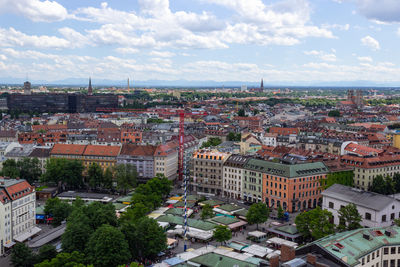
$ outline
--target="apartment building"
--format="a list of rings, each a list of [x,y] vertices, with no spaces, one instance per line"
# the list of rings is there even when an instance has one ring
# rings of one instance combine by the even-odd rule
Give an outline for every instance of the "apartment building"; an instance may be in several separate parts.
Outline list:
[[[214,150],[210,150],[202,149],[203,150],[196,151],[193,155],[193,163],[192,184],[196,193],[204,195],[221,196],[223,191],[223,165],[228,158],[230,154]]]
[[[392,176],[396,173],[400,173],[400,153],[395,151],[385,151],[375,156],[368,155],[363,157],[350,154],[341,156],[341,162],[346,165],[354,167],[354,187],[364,190],[368,190],[372,184],[373,178],[379,175],[385,176],[387,175]]]
[[[17,242],[23,242],[37,233],[42,229],[36,227],[36,216],[35,211],[36,197],[34,188],[26,181],[21,179],[14,179],[0,178],[0,255],[4,254],[6,248],[10,248]]]
[[[178,145],[173,142],[169,142],[165,144],[158,145],[154,153],[154,166],[155,174],[162,174],[170,180],[176,179],[178,170]]]
[[[356,205],[358,211],[362,218],[361,225],[365,227],[387,227],[393,225],[394,219],[400,219],[400,201],[392,196],[387,196],[350,187],[338,184],[335,184],[322,192],[323,200],[322,208],[331,212],[333,216],[334,222],[337,226],[339,223],[339,212],[340,208],[350,204]]]
[[[328,168],[321,162],[293,164],[278,163],[256,159],[249,159],[244,166],[243,185],[243,199],[250,202],[265,202],[271,208],[278,208],[280,205],[285,211],[293,212],[313,208],[322,203],[320,182],[325,179],[329,172]]]
[[[140,182],[144,182],[149,179],[153,178],[155,176],[154,163],[154,154],[157,148],[158,147],[150,145],[142,146],[144,145],[127,144],[123,144],[120,153],[117,158],[117,164],[130,164],[135,166],[138,174],[138,179]]]
[[[227,198],[236,199],[238,200],[243,199],[243,192],[242,188],[243,184],[243,176],[244,172],[243,167],[249,159],[249,157],[238,155],[231,155],[225,162],[223,166],[223,196]]]

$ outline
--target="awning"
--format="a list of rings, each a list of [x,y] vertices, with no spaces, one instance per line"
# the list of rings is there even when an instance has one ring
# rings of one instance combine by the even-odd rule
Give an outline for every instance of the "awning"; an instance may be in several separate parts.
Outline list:
[[[16,244],[15,242],[11,241],[7,243],[4,245],[4,247],[9,248],[10,248]]]
[[[23,242],[34,235],[40,232],[41,230],[42,229],[38,227],[34,227],[30,229],[19,235],[14,238],[15,241],[19,242]]]

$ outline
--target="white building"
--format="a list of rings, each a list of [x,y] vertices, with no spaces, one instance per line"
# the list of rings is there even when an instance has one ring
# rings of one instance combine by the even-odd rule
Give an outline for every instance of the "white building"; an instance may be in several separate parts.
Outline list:
[[[242,185],[243,177],[244,172],[243,167],[245,165],[249,158],[244,156],[238,155],[231,155],[225,162],[223,166],[223,193],[224,197],[236,199],[243,199],[243,189],[242,191],[243,183]]]
[[[34,188],[26,181],[21,179],[6,179],[2,178],[0,181],[0,255],[3,255],[5,248],[10,248],[17,242],[23,242],[37,233],[42,229],[36,227],[36,216],[35,212],[36,202],[36,196]]]
[[[260,139],[263,145],[275,147],[277,146],[277,134],[275,133],[263,133],[260,137]]]
[[[367,227],[383,227],[392,226],[394,219],[400,218],[400,201],[392,196],[387,196],[350,187],[338,184],[335,184],[322,192],[323,200],[322,208],[329,211],[333,214],[335,224],[339,224],[339,212],[340,208],[352,203],[355,204],[359,213],[362,217],[361,225]]]

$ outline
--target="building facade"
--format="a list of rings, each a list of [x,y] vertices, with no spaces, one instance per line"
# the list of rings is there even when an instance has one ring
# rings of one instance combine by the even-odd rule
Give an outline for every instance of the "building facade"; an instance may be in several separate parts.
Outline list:
[[[242,185],[244,171],[243,167],[250,158],[244,156],[238,155],[231,155],[225,162],[223,166],[223,196],[227,198],[235,199],[239,200],[243,199],[243,190],[242,192],[243,183]]]
[[[335,225],[338,225],[340,221],[339,216],[339,209],[349,204],[355,204],[359,213],[362,217],[361,225],[365,227],[387,227],[393,225],[394,219],[400,219],[400,201],[396,198],[362,190],[338,184],[334,184],[323,192],[322,191],[323,201],[322,208],[331,212],[333,216]]]
[[[0,255],[4,255],[5,248],[9,248],[16,242],[23,242],[37,233],[42,229],[36,227],[36,216],[35,212],[36,206],[36,197],[34,188],[26,181],[21,179],[12,179],[0,178]]]
[[[192,184],[196,193],[204,195],[221,196],[223,191],[223,165],[228,158],[230,154],[217,151],[208,150],[202,149],[203,150],[196,151],[193,155],[193,163]]]

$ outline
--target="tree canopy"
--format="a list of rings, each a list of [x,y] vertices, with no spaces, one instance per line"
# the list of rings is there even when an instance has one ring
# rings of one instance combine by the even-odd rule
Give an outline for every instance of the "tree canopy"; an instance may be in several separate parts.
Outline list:
[[[129,164],[119,164],[115,166],[115,179],[117,183],[117,189],[123,191],[125,195],[127,191],[135,187],[137,182],[137,174],[136,169],[133,165]]]
[[[86,249],[86,254],[88,261],[96,266],[103,267],[110,267],[117,266],[125,263],[130,261],[131,255],[128,244],[123,233],[119,229],[106,224],[104,224],[97,229],[91,236],[88,242]]]
[[[212,137],[207,140],[209,141],[204,142],[201,147],[202,148],[213,147],[217,146],[222,143],[222,140],[220,138],[214,137]]]
[[[202,207],[201,218],[203,220],[213,217],[214,213],[213,212],[213,208],[208,204],[207,204]]]
[[[230,240],[232,237],[232,233],[230,229],[227,226],[223,225],[217,225],[215,228],[213,235],[213,238],[218,242],[222,242],[220,243]]]
[[[51,158],[47,161],[46,168],[46,172],[42,175],[41,180],[44,182],[49,182],[60,183],[68,188],[74,189],[79,188],[83,185],[83,178],[82,174],[84,167],[81,161],[75,160],[70,160],[62,158]]]
[[[299,232],[303,234],[304,238],[308,239],[309,238],[316,240],[321,238],[327,235],[334,233],[334,225],[330,222],[332,215],[329,211],[323,210],[319,207],[309,211],[300,213],[295,219],[296,226]]]
[[[267,221],[269,216],[269,210],[265,203],[260,203],[255,203],[251,205],[246,215],[246,218],[249,224],[257,224],[257,230],[258,228],[258,224],[263,223]]]
[[[156,257],[158,253],[166,249],[167,247],[167,239],[166,235],[164,231],[158,224],[155,220],[147,217],[143,217],[133,223],[126,223],[122,225],[122,230],[127,240],[129,245],[129,249],[131,253],[133,258],[137,260],[152,259]]]
[[[340,225],[339,223],[339,228],[343,230],[354,230],[360,228],[361,228],[360,222],[362,221],[362,217],[359,213],[355,204],[351,203],[339,209],[339,219]]]
[[[395,192],[396,187],[399,187],[394,183],[400,180],[396,175],[396,180],[394,181],[389,175],[388,175],[384,177],[381,175],[377,175],[373,180],[371,185],[369,189],[370,191],[385,195],[394,194]]]

